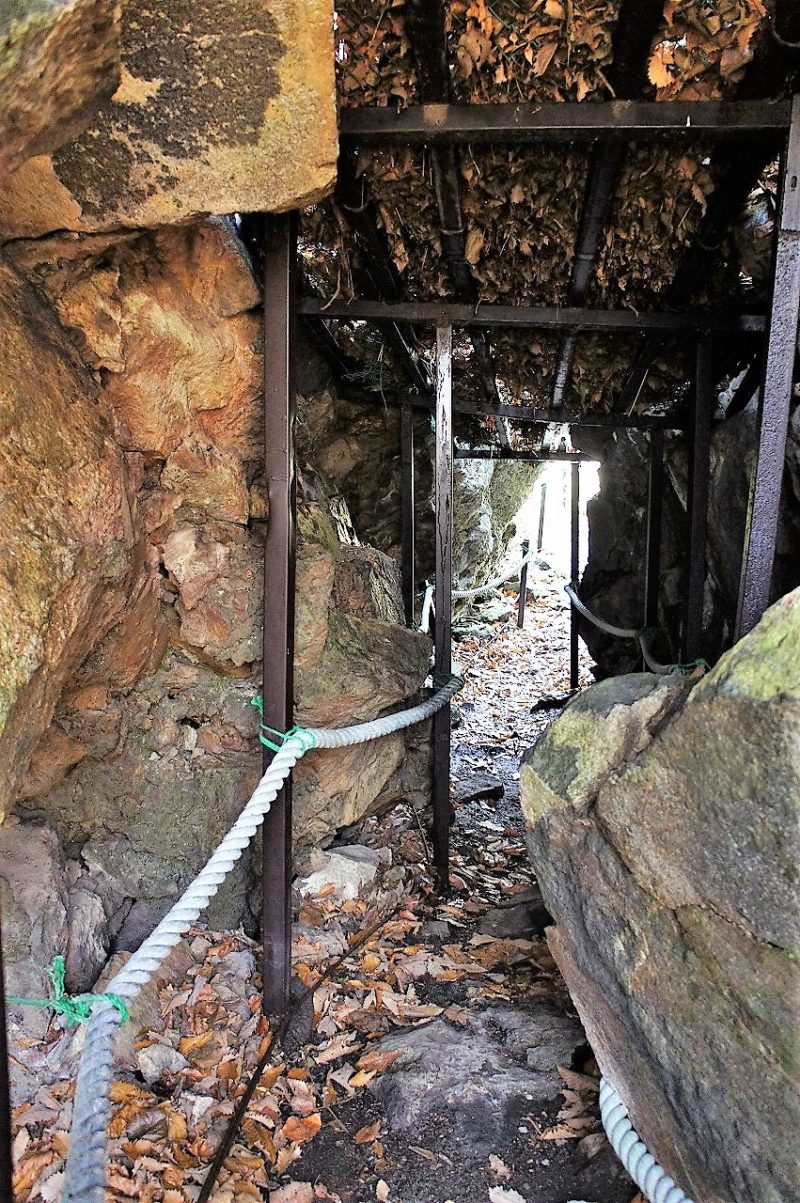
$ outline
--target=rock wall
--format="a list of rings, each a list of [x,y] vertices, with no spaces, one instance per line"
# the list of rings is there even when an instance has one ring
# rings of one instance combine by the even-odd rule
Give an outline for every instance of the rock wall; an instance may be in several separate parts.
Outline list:
[[[617,625],[639,627],[643,622],[648,473],[648,443],[646,437],[629,431],[612,434],[575,430],[572,436],[581,448],[601,458],[600,491],[588,505],[589,557],[580,588],[581,597],[598,615]],[[750,481],[755,457],[756,409],[753,403],[738,415],[713,425],[711,447],[706,580],[703,625],[703,654],[712,664],[731,643],[736,615],[741,561]],[[668,435],[665,444],[665,473],[659,609],[660,634],[654,648],[656,656],[666,663],[679,660],[684,606],[687,537],[686,500],[686,444],[682,436]],[[790,421],[772,596],[773,601],[800,584],[800,409],[794,407]],[[610,638],[583,621],[580,630],[603,674],[630,671],[640,666],[634,643]]]
[[[323,367],[306,365],[306,396],[303,419],[307,453],[345,500],[360,536],[401,562],[401,536],[400,418],[398,409],[353,404],[337,398]],[[456,587],[471,588],[496,576],[515,530],[513,520],[534,487],[544,465],[485,460],[457,461],[454,466],[454,513],[453,568]],[[415,421],[416,568],[419,590],[434,576],[433,471],[435,444],[430,422],[418,415]]]
[[[12,987],[37,994],[30,970],[66,950],[71,987],[88,988],[110,951],[135,947],[207,858],[260,776],[261,755],[252,698],[261,691],[263,543],[268,511],[263,479],[261,297],[248,260],[230,222],[214,218],[173,229],[110,235],[60,236],[10,246],[0,273],[0,314],[12,351],[0,367],[3,475],[7,521],[0,536],[0,599],[3,797],[13,801],[13,822],[0,830],[0,882],[9,937]],[[322,725],[368,718],[417,694],[427,674],[431,643],[402,625],[397,566],[385,553],[358,543],[343,499],[305,458],[300,466],[296,704],[298,720]],[[309,755],[295,782],[295,843],[328,842],[338,828],[401,796],[428,797],[427,745],[423,731],[407,738],[399,735],[366,747]],[[228,926],[254,922],[248,904],[253,868],[246,859],[215,900],[212,921]],[[53,897],[53,923],[43,931],[25,901],[28,870],[16,852],[23,841],[40,850],[39,894]]]
[[[546,904],[556,921],[549,940],[603,1071],[629,1105],[633,1123],[652,1152],[688,1194],[704,1203],[781,1203],[795,1197],[800,1125],[798,1026],[800,920],[798,901],[800,762],[800,589],[773,606],[752,633],[723,656],[714,670],[698,683],[646,674],[617,677],[592,687],[573,701],[522,764],[521,785],[529,847]]]

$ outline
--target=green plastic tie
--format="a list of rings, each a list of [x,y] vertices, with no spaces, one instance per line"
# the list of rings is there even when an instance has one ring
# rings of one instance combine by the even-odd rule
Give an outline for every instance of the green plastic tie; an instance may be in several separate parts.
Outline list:
[[[48,999],[37,999],[8,995],[6,1001],[13,1005],[41,1008],[48,1008],[65,1017],[69,1026],[88,1022],[95,1004],[99,1002],[107,1002],[116,1009],[119,1015],[119,1025],[125,1023],[129,1017],[128,1007],[120,996],[109,992],[96,994],[87,993],[70,996],[65,992],[65,962],[63,956],[56,956],[52,966],[47,972],[53,988],[53,997]]]
[[[263,722],[264,702],[260,695],[251,699],[250,703],[258,710],[263,720],[259,725],[259,739],[262,744],[268,747],[274,752],[279,752],[288,739],[294,737],[299,739],[304,751],[308,751],[316,746],[317,742],[316,738],[310,730],[295,725],[285,733],[268,725]],[[281,742],[277,743],[263,733],[268,732]]]

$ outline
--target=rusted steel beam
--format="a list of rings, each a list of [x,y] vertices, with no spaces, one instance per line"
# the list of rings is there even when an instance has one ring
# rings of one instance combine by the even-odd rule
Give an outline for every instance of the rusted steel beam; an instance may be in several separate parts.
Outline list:
[[[453,463],[452,422],[452,327],[443,323],[436,328],[435,492],[435,669],[437,674],[450,674],[452,664],[451,629],[452,605]],[[434,860],[440,890],[449,888],[450,769],[451,715],[448,703],[433,716],[434,756],[433,805],[433,832]]]
[[[682,650],[683,661],[689,661],[702,656],[703,617],[706,573],[706,555],[710,462],[710,439],[714,400],[711,362],[712,350],[711,335],[705,334],[697,341],[692,413],[692,428],[688,451],[687,504],[687,534],[688,548]]]
[[[7,1027],[7,1018],[5,1004],[5,981],[3,963],[2,932],[2,915],[0,912],[0,1203],[14,1203],[12,1184],[13,1168],[12,1157],[11,1108],[10,1096]]]
[[[359,286],[370,300],[394,302],[402,301],[404,291],[399,275],[389,253],[385,238],[381,234],[375,207],[371,200],[365,179],[357,177],[353,155],[344,149],[340,155],[335,200],[352,230],[362,255],[362,262],[357,273]],[[431,382],[426,368],[416,351],[416,336],[413,330],[387,314],[379,323],[381,330],[413,388],[422,391],[429,390]],[[324,317],[328,311],[321,306]]]
[[[604,414],[578,414],[531,406],[502,404],[489,408],[482,404],[463,400],[453,402],[453,413],[483,416],[501,416],[513,421],[530,425],[548,425],[555,422],[580,427],[594,428],[599,427],[641,429],[645,430],[657,427],[678,430],[683,428],[684,417],[673,416]],[[400,396],[389,394],[362,394],[347,397],[354,404],[362,403],[384,407],[388,405],[401,406],[408,403],[411,407],[433,411],[434,399],[432,395],[405,394]]]
[[[571,518],[570,546],[571,552],[571,582],[573,589],[578,590],[580,567],[579,547],[580,523],[580,463],[573,460],[571,470],[570,510]],[[574,606],[570,606],[570,689],[577,690],[579,682],[579,636],[578,613]]]
[[[283,732],[293,725],[294,595],[295,587],[295,532],[294,391],[292,371],[296,236],[296,214],[265,218],[264,341],[264,449],[269,512],[265,546],[263,665],[264,722]],[[290,778],[267,814],[263,828],[262,884],[263,894],[263,997],[265,1013],[272,1016],[284,1015],[289,1004],[291,933],[292,824],[292,792]],[[265,763],[273,755],[265,749]]]
[[[645,575],[645,603],[643,619],[645,627],[654,628],[658,625],[663,490],[664,486],[664,440],[663,429],[654,429],[650,432]]]
[[[442,145],[431,149],[430,159],[439,215],[442,248],[456,302],[476,304],[478,300],[478,288],[465,254],[466,245],[460,189],[460,167],[458,151],[454,145]],[[450,73],[445,26],[445,10],[441,0],[410,0],[408,11],[411,41],[418,67],[418,91],[422,103],[448,102],[450,98]],[[491,404],[499,403],[496,375],[486,331],[477,330],[472,333],[473,353],[486,400]],[[511,448],[511,440],[507,424],[502,418],[496,418],[500,446]]]
[[[415,575],[415,479],[413,411],[409,405],[404,405],[401,410],[400,421],[401,451],[401,577],[405,619],[407,625],[413,628],[415,616],[415,598],[416,592]]]
[[[746,526],[735,638],[741,638],[758,622],[769,602],[775,552],[788,423],[798,331],[798,313],[800,309],[800,96],[794,96],[791,130],[782,164],[782,193],[776,231],[774,282],[763,382],[759,401],[757,458],[752,478]]]
[[[538,520],[537,545],[537,553],[541,553],[543,544],[546,509],[547,486],[546,482],[542,482],[540,497],[540,504]]]
[[[323,312],[320,302],[311,298],[301,298],[296,306],[300,314],[336,320],[391,321],[425,325],[448,323],[454,326],[471,328],[479,326],[530,329],[557,329],[624,331],[634,332],[652,330],[669,333],[700,329],[738,333],[761,333],[767,321],[763,314],[714,312],[683,313],[663,312],[635,313],[629,310],[617,310],[559,307],[540,307],[491,304],[475,306],[443,301],[390,303],[367,300],[328,303]]]
[[[567,301],[570,306],[581,306],[585,302],[610,215],[617,185],[627,151],[625,143],[596,144],[592,150]],[[622,0],[613,36],[613,59],[608,71],[609,81],[617,99],[635,99],[647,81],[646,70],[651,46],[663,16],[663,0]],[[576,343],[575,335],[567,335],[562,340],[553,379],[552,406],[562,406],[571,375]]]
[[[490,141],[494,143],[593,140],[597,138],[651,139],[663,135],[686,138],[711,136],[725,138],[769,132],[785,133],[789,127],[790,105],[784,100],[718,101],[636,101],[614,100],[595,104],[575,102],[475,104],[420,104],[401,109],[382,107],[345,108],[340,114],[340,137],[349,142],[395,144]]]
[[[458,448],[453,455],[456,460],[508,460],[537,463],[548,462],[579,463],[592,460],[592,456],[578,452],[507,450],[494,448],[468,449]]]
[[[520,571],[518,609],[518,615],[517,622],[518,628],[523,628],[524,624],[527,589],[528,567],[527,557],[530,549],[530,543],[527,539],[522,541],[521,547],[523,562]]]

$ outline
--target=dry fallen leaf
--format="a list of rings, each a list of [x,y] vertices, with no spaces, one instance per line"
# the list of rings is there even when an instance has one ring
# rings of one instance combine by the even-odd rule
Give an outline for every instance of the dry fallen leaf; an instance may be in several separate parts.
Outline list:
[[[511,1177],[511,1171],[497,1154],[492,1153],[489,1157],[489,1168],[491,1172],[501,1179],[506,1180]]]
[[[379,1137],[381,1128],[381,1120],[379,1119],[370,1125],[366,1125],[358,1130],[355,1135],[354,1140],[357,1145],[361,1145],[373,1142]]]
[[[379,1203],[387,1203],[390,1196],[389,1186],[383,1179],[379,1179],[375,1189],[376,1197]]]
[[[285,1122],[282,1129],[282,1134],[288,1140],[300,1144],[311,1140],[321,1128],[321,1117],[318,1112],[310,1116],[303,1118],[292,1115]]]
[[[500,1187],[492,1187],[489,1191],[489,1197],[490,1203],[527,1203],[523,1196],[519,1194],[516,1190]]]

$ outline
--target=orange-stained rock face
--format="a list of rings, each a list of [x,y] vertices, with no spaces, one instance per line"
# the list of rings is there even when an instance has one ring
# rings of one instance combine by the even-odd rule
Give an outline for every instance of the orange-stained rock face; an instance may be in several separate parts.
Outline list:
[[[3,354],[0,358],[0,507],[3,513],[0,560],[0,811],[14,794],[37,741],[50,724],[63,686],[117,619],[125,606],[131,552],[136,538],[127,491],[127,469],[114,438],[111,417],[90,371],[82,364],[62,327],[33,289],[5,262],[0,261],[0,327],[3,333]]]
[[[0,237],[30,237],[61,229],[91,231],[171,225],[208,213],[280,211],[310,203],[327,193],[335,177],[337,152],[332,4],[327,0],[168,0],[156,6],[127,2],[121,6],[121,76],[114,98],[102,105],[88,129],[50,154],[37,154],[0,182]]]

